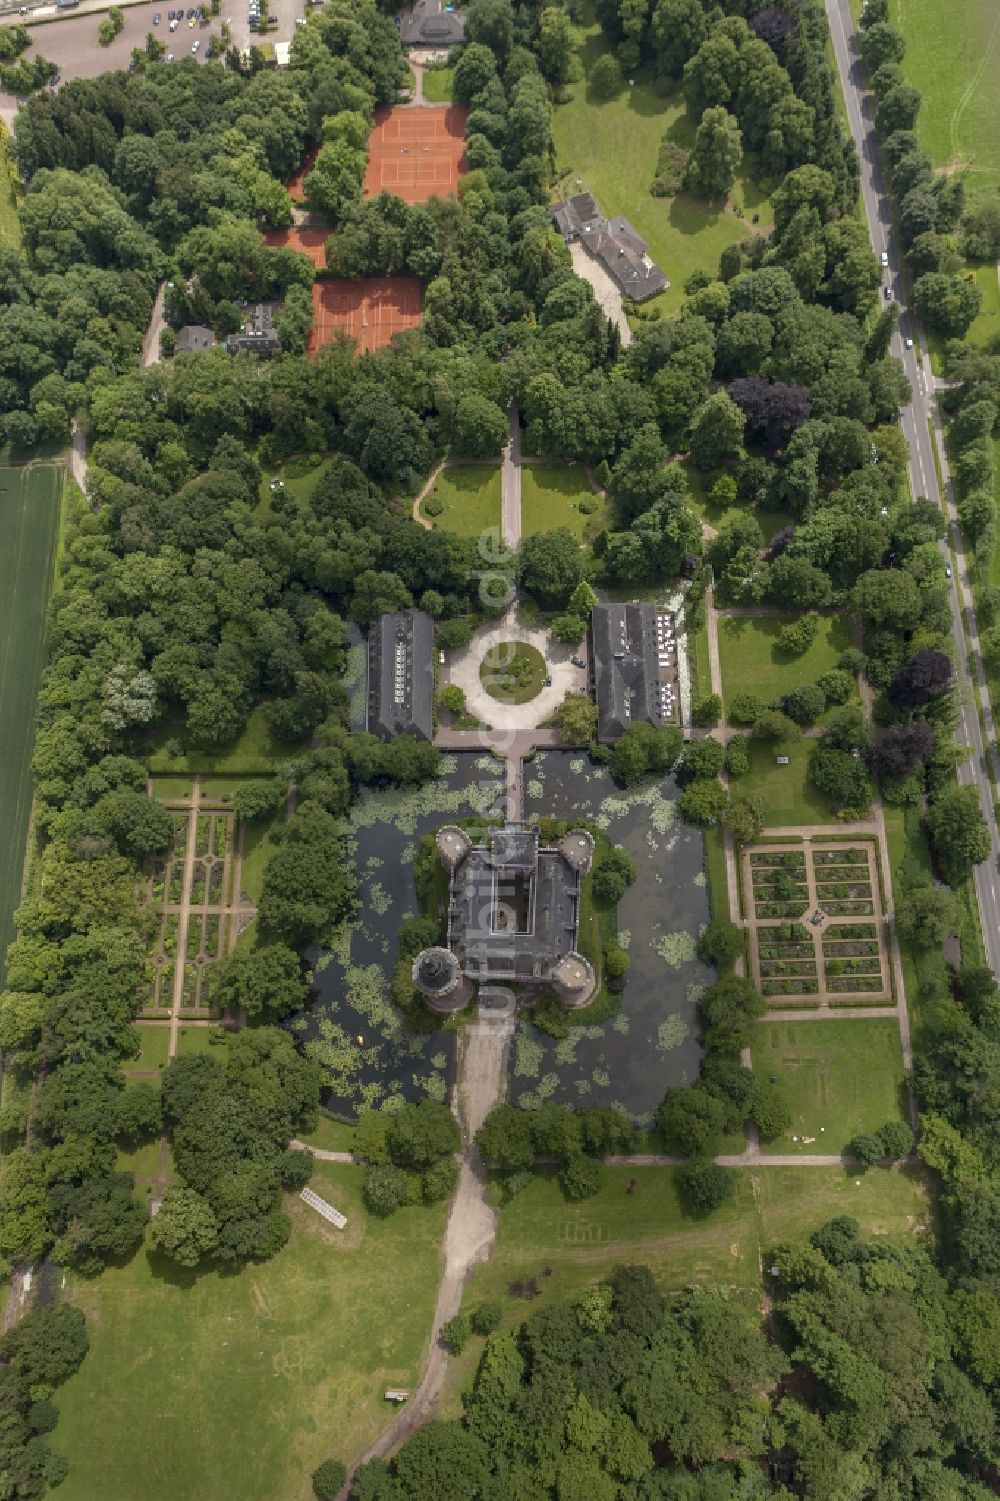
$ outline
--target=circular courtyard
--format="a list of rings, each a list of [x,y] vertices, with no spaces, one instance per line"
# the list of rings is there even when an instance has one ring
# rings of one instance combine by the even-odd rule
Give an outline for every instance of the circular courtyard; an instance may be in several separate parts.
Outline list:
[[[583,644],[564,646],[544,627],[522,620],[518,613],[508,613],[503,620],[482,624],[467,647],[454,652],[442,681],[459,686],[465,694],[467,711],[493,729],[530,730],[549,723],[567,692],[587,692],[586,668],[574,664],[572,657],[582,660]]]

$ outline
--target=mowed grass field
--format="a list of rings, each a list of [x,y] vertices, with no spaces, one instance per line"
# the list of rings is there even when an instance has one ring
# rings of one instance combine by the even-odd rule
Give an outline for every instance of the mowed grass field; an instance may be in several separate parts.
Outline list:
[[[792,656],[777,649],[777,638],[781,627],[796,617],[790,614],[759,616],[721,616],[719,622],[719,642],[724,698],[727,703],[740,692],[752,694],[767,702],[800,686],[815,683],[819,676],[835,667],[840,656],[851,644],[849,627],[843,618],[836,616],[818,616],[818,630],[812,643],[802,655]]]
[[[848,1019],[820,1019],[799,1022],[759,1022],[755,1027],[751,1045],[754,1072],[777,1077],[787,1096],[793,1120],[786,1136],[761,1148],[765,1152],[840,1152],[858,1132],[875,1131],[890,1120],[902,1119],[903,1066],[898,1024],[894,1018]],[[810,1144],[802,1142],[803,1135],[816,1139]]]
[[[938,165],[963,171],[969,195],[1000,186],[1000,9],[995,0],[950,0],[946,7],[937,0],[893,0],[892,19],[907,41],[907,53],[903,65],[907,80],[921,90],[923,101],[917,124],[920,141]]]
[[[667,276],[672,285],[652,303],[667,312],[676,312],[684,298],[683,283],[695,269],[704,269],[715,275],[723,248],[748,236],[755,229],[766,232],[773,217],[767,196],[742,169],[727,202],[705,202],[683,192],[672,198],[653,197],[648,190],[655,174],[661,141],[667,131],[681,147],[690,148],[696,127],[687,115],[681,90],[664,97],[641,79],[609,102],[593,98],[584,80],[568,87],[569,101],[556,107],[552,123],[559,172],[564,174],[562,185],[567,195],[585,189],[592,192],[605,215],[625,214],[646,240],[649,254]],[[597,58],[609,48],[588,5],[586,25],[577,29],[577,49],[588,77]]]
[[[0,841],[5,855],[0,865],[0,987],[3,981],[5,952],[14,935],[14,913],[19,903],[24,856],[32,797],[31,761],[34,733],[35,701],[44,659],[45,618],[58,533],[63,474],[61,465],[40,464],[27,468],[0,465]]]
[[[501,513],[501,470],[498,464],[458,464],[442,470],[430,491],[421,504],[420,512],[433,529],[449,531],[457,535],[477,537],[485,530],[500,527]],[[434,517],[425,509],[428,501],[440,502],[443,510]]]
[[[583,472],[579,468],[556,464],[532,463],[521,467],[522,506],[521,511],[522,536],[566,526],[581,541],[590,541],[611,522],[608,504],[592,491]],[[580,509],[580,501],[592,502],[595,508],[588,513]]]
[[[144,1251],[94,1281],[72,1280],[68,1294],[86,1313],[91,1350],[77,1375],[60,1392],[59,1448],[70,1464],[60,1501],[264,1501],[312,1501],[310,1474],[323,1457],[356,1458],[395,1414],[382,1397],[386,1385],[415,1386],[422,1364],[438,1285],[445,1205],[404,1209],[385,1222],[366,1217],[360,1198],[363,1168],[318,1163],[311,1186],[349,1216],[347,1230],[338,1233],[296,1198],[285,1199],[295,1227],[289,1245],[271,1262],[221,1274],[154,1273]]]
[[[782,1240],[801,1240],[832,1217],[848,1213],[857,1218],[865,1233],[907,1234],[929,1227],[930,1207],[922,1177],[906,1170],[880,1171],[859,1176],[839,1168],[771,1167],[733,1170],[734,1196],[706,1218],[692,1218],[682,1207],[677,1188],[678,1169],[668,1167],[605,1167],[598,1195],[581,1202],[566,1201],[554,1176],[539,1176],[509,1204],[501,1208],[494,1257],[474,1273],[467,1301],[489,1296],[505,1299],[505,1322],[517,1322],[542,1302],[570,1296],[623,1261],[649,1265],[664,1289],[678,1289],[692,1282],[713,1282],[740,1287],[753,1295],[759,1287],[762,1254]],[[542,1295],[532,1302],[510,1297],[510,1283],[536,1278]]]

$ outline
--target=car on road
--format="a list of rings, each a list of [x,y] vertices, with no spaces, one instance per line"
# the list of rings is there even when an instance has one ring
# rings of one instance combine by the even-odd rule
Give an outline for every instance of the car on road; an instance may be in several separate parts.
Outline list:
[[[945,572],[947,580],[951,580],[953,575],[952,570],[950,563],[946,563],[945,568]]]
[[[914,342],[911,336],[905,339],[905,346],[908,350],[912,350],[914,347]]]
[[[884,289],[884,296],[886,301],[892,301],[894,296],[893,289],[887,285]]]
[[[886,269],[889,264],[889,259],[887,251],[882,250],[880,258],[881,266]]]

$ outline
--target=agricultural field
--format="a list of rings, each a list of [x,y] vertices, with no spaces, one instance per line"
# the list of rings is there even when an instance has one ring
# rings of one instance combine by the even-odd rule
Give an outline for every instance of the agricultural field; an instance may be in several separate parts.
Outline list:
[[[56,553],[64,471],[59,464],[37,463],[27,467],[0,466],[0,656],[0,840],[5,854],[0,866],[0,982],[2,986],[6,948],[14,936],[14,914],[19,901],[32,798],[31,759],[34,734],[35,703],[45,652],[45,615]]]
[[[557,464],[533,463],[521,467],[521,526],[523,536],[566,526],[582,542],[588,542],[609,525],[609,508],[607,502],[593,492],[581,469]]]
[[[938,0],[893,0],[890,17],[906,38],[907,48],[904,66],[907,81],[920,89],[923,99],[917,129],[920,142],[939,166],[963,172],[969,197],[1000,186],[1000,12],[993,0],[952,0],[944,13]]]
[[[419,513],[433,528],[452,532],[458,535],[476,537],[489,528],[499,529],[501,516],[501,477],[499,465],[458,464],[442,470],[432,488],[419,507]]]
[[[751,1045],[753,1068],[759,1075],[776,1076],[782,1085],[793,1116],[787,1136],[761,1148],[763,1152],[840,1152],[858,1132],[876,1131],[889,1121],[903,1119],[903,1066],[898,1024],[895,1018],[846,1019],[823,1016],[814,1020],[757,1023]]]
[[[591,191],[605,215],[625,214],[646,240],[650,256],[664,271],[672,285],[649,305],[661,307],[664,313],[676,312],[684,298],[683,284],[695,269],[716,271],[722,250],[756,231],[767,232],[772,214],[766,193],[742,171],[725,205],[705,203],[683,192],[672,198],[653,197],[648,190],[656,172],[660,144],[666,133],[682,147],[691,147],[696,127],[687,115],[680,89],[665,97],[640,78],[613,100],[597,101],[583,80],[567,87],[568,101],[556,108],[552,126],[564,192]],[[609,48],[588,5],[585,25],[578,29],[578,54],[588,76],[599,56]]]
[[[167,1501],[197,1496],[227,1501],[256,1497],[311,1501],[310,1471],[329,1454],[350,1461],[392,1418],[381,1396],[386,1385],[414,1386],[421,1367],[436,1295],[446,1206],[406,1208],[387,1220],[369,1219],[361,1205],[362,1168],[320,1163],[311,1186],[349,1216],[347,1230],[336,1232],[296,1198],[285,1200],[294,1225],[289,1246],[273,1261],[240,1269],[187,1274],[141,1254],[95,1281],[73,1280],[68,1295],[86,1314],[91,1349],[79,1373],[60,1391],[58,1449],[68,1458],[70,1473],[61,1489],[63,1501]]]

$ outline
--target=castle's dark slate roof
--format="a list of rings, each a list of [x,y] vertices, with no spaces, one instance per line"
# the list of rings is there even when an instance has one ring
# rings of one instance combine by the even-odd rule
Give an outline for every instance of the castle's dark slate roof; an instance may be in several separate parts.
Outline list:
[[[491,831],[488,846],[475,845],[452,874],[448,920],[448,946],[470,979],[482,984],[497,983],[547,984],[560,960],[577,948],[581,875],[557,849],[539,848],[537,830],[515,824]]]
[[[385,739],[407,732],[427,740],[433,739],[434,629],[432,617],[419,609],[380,615],[370,628],[368,642],[368,731]]]
[[[442,11],[434,0],[415,0],[411,13],[400,17],[400,39],[405,47],[449,48],[463,41],[465,34],[465,17],[454,11]]]
[[[598,604],[591,610],[591,658],[594,693],[599,713],[598,736],[601,741],[614,741],[634,723],[645,722],[657,726],[663,722],[659,705],[659,678],[657,635],[657,608],[651,603]]]
[[[622,293],[636,301],[642,301],[666,289],[670,285],[663,272],[649,260],[644,240],[626,218],[620,215],[608,220],[602,216],[591,193],[582,193],[549,207],[550,216],[567,243],[578,241],[604,266]]]

